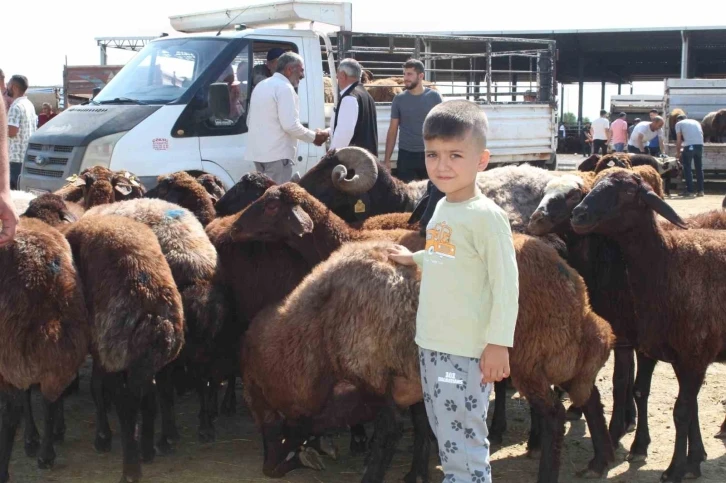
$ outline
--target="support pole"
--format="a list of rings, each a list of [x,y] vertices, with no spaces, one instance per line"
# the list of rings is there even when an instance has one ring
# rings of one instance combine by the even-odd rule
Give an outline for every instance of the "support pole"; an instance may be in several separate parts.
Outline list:
[[[584,58],[580,54],[579,61],[579,74],[578,72],[579,79],[578,102],[578,132],[582,129],[583,123],[582,124],[583,114],[583,103],[584,81]]]
[[[487,42],[486,48],[487,52],[487,68],[486,66],[487,71],[486,75],[487,91],[487,103],[491,105],[491,98],[492,76],[492,47],[491,42]]]
[[[100,45],[100,65],[104,66],[107,65],[107,54],[106,45]]]
[[[560,94],[560,121],[562,122],[564,114],[564,83],[562,83],[560,89],[561,93]]]
[[[688,78],[689,47],[689,33],[685,31],[681,31],[682,41],[681,64],[681,78],[684,79]]]
[[[605,91],[606,83],[607,82],[603,81],[601,83],[601,110],[604,110],[605,108]]]
[[[619,82],[618,85],[618,95],[621,95],[621,92],[622,82]]]

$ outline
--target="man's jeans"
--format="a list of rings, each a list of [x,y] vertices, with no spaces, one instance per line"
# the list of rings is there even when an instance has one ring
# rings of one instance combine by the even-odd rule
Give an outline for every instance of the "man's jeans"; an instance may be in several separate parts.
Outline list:
[[[687,188],[688,193],[693,193],[693,177],[691,160],[695,165],[699,193],[704,191],[704,177],[702,159],[703,149],[703,145],[691,145],[683,147],[682,161]]]
[[[603,156],[607,154],[607,140],[596,139],[593,141],[594,149],[593,154],[597,154],[601,153]]]
[[[12,162],[9,163],[10,167],[9,175],[10,179],[10,187],[13,191],[18,189],[18,179],[22,169],[22,163]]]
[[[615,152],[621,153],[626,151],[625,150],[626,144],[624,143],[615,143],[614,146]]]

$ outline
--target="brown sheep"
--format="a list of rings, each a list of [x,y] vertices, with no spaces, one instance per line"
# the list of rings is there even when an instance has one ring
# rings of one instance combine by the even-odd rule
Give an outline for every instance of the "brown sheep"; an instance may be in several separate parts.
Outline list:
[[[599,181],[601,179],[609,174],[613,171],[618,171],[622,170],[635,172],[644,179],[651,186],[653,190],[660,198],[664,197],[662,177],[657,173],[657,171],[650,166],[635,166],[631,169],[625,169],[617,167],[607,169],[598,173],[592,186],[596,185]]]
[[[114,172],[102,166],[95,166],[86,169],[79,174],[68,179],[70,183],[53,193],[60,196],[66,201],[77,202],[87,209],[97,205],[130,199],[142,198],[146,190],[136,176],[127,171]]]
[[[711,363],[726,360],[726,326],[721,302],[726,296],[726,284],[722,283],[726,266],[726,233],[718,230],[663,230],[655,220],[656,213],[683,229],[687,226],[671,207],[655,194],[640,176],[632,172],[618,170],[601,180],[573,211],[571,224],[578,234],[600,233],[615,241],[622,251],[627,269],[628,284],[634,294],[635,310],[638,315],[635,327],[639,349],[651,358],[671,363],[679,381],[679,394],[674,411],[676,442],[671,464],[661,477],[662,481],[680,481],[685,477],[700,477],[700,464],[706,457],[699,428],[697,396],[704,379],[706,370]],[[646,434],[637,434],[628,459],[640,459],[646,456],[650,438]]]
[[[611,154],[607,154],[601,157],[597,162],[593,170],[596,174],[606,169],[613,167],[618,167],[626,169],[631,169],[632,165],[630,161],[630,156],[625,153],[615,153]]]
[[[69,201],[65,202],[60,195],[50,193],[46,193],[32,200],[23,216],[38,219],[53,227],[59,227],[66,224],[74,223],[83,215],[84,211],[82,207],[76,203]]]
[[[668,116],[669,136],[669,140],[675,140],[676,138],[675,126],[677,122],[677,118],[682,115],[685,116],[686,114],[681,108],[676,108],[672,110]]]
[[[383,230],[402,229],[418,231],[420,227],[418,222],[408,223],[412,213],[405,213],[392,213],[380,215],[369,218],[362,222],[352,223],[351,227],[357,228],[363,230]]]
[[[389,261],[386,250],[391,243],[372,241],[360,243],[347,243],[313,271],[282,304],[262,312],[252,323],[243,342],[242,363],[246,400],[256,422],[262,429],[265,441],[264,474],[280,477],[294,466],[293,460],[284,457],[298,444],[293,440],[282,442],[283,418],[289,423],[316,415],[324,408],[337,383],[347,381],[382,400],[388,395],[397,405],[405,407],[422,400],[417,349],[413,340],[418,297],[419,273],[415,268],[398,266]],[[591,472],[602,473],[614,456],[606,432],[602,406],[594,383],[598,372],[607,359],[613,340],[609,326],[591,311],[582,279],[550,248],[532,237],[515,234],[515,246],[520,274],[520,308],[510,362],[514,384],[544,420],[539,481],[556,481],[559,470],[559,457],[564,429],[564,408],[551,392],[550,385],[557,384],[567,389],[576,404],[584,406],[593,434],[595,457],[588,467]],[[377,435],[377,443],[389,448],[398,438],[394,419],[382,401],[380,419],[389,429]],[[370,461],[363,481],[382,481],[386,461]],[[536,436],[530,440],[530,450],[539,449]]]
[[[44,398],[45,428],[37,464],[42,468],[52,467],[55,457],[53,446],[55,418],[62,409],[62,394],[76,376],[76,372],[84,361],[89,350],[90,332],[81,281],[73,262],[71,248],[61,233],[39,220],[21,218],[14,242],[0,249],[0,326],[4,335],[0,352],[0,391],[2,402],[2,440],[0,444],[0,481],[8,481],[8,465],[12,449],[12,444],[23,409],[24,392],[37,383]],[[26,427],[26,453],[29,431]],[[38,436],[33,423],[36,441]]]
[[[394,97],[404,91],[402,84],[395,81],[395,78],[385,78],[381,79],[377,79],[363,85],[376,103],[388,103],[392,102]]]
[[[97,412],[96,448],[110,449],[111,437],[104,402],[104,387],[111,390],[119,417],[123,442],[123,481],[139,481],[141,474],[139,451],[135,437],[135,424],[140,408],[144,414],[141,431],[141,454],[144,461],[151,461],[155,455],[153,433],[155,405],[153,383],[155,375],[178,356],[184,341],[184,331],[182,302],[170,269],[155,235],[147,226],[123,216],[83,216],[77,223],[69,226],[66,232],[83,285],[91,329],[91,351],[94,361],[92,385]]]
[[[726,109],[720,109],[720,110],[709,113],[704,118],[701,123],[704,136],[704,140],[707,140],[711,142],[723,142],[723,137],[726,136]]]
[[[113,171],[103,166],[94,166],[85,169],[78,175],[73,175],[67,179],[68,183],[58,190],[53,193],[59,196],[65,201],[82,202],[84,195],[84,191],[83,189],[86,184],[84,175],[90,173],[96,177],[96,179],[105,179],[110,180],[113,175]]]
[[[331,78],[327,76],[323,76],[324,99],[324,103],[329,104],[333,104],[335,101],[334,92],[334,88],[333,83]]]
[[[196,178],[199,183],[203,186],[210,196],[214,205],[226,193],[226,189],[222,180],[218,177],[214,175],[205,173],[201,175]]]
[[[148,191],[144,196],[147,198],[158,198],[176,204],[185,208],[192,212],[204,226],[208,225],[216,216],[214,198],[200,182],[184,170],[166,175],[162,175],[157,178],[157,186]]]

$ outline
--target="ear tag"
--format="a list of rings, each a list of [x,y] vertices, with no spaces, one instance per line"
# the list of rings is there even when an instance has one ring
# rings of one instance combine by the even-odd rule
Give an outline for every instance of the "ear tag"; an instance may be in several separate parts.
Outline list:
[[[356,203],[354,207],[354,212],[357,213],[364,213],[366,210],[366,206],[363,201],[359,199]]]
[[[615,162],[614,161],[610,161],[607,165],[607,166],[611,167],[615,166]]]

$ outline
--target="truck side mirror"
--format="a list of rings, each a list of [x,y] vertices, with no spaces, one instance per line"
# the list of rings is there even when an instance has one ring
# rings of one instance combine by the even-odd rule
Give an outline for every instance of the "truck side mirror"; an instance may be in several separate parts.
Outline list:
[[[220,119],[228,119],[230,116],[230,95],[228,85],[222,81],[218,83],[214,83],[210,85],[208,97],[209,107],[213,117]]]

